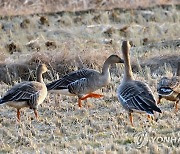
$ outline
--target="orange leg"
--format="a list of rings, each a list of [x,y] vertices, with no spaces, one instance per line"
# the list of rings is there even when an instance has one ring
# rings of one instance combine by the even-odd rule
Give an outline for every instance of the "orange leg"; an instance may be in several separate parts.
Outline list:
[[[87,94],[86,96],[81,98],[81,100],[84,100],[90,97],[97,98],[99,98],[103,96],[104,95],[93,93],[89,93],[91,94]]]
[[[20,111],[21,110],[17,109],[17,118],[20,123]]]
[[[36,109],[34,109],[34,113],[37,120],[38,118],[38,113]]]
[[[162,98],[160,95],[157,102],[157,104],[159,104]]]
[[[78,105],[81,109],[82,105],[81,99],[78,99]]]
[[[179,100],[175,102],[175,112],[178,112],[178,104]]]
[[[133,118],[132,113],[129,113],[129,117],[132,127],[134,127],[133,122]]]
[[[152,121],[153,119],[153,117],[149,115],[147,116],[149,121]]]
[[[78,99],[78,106],[81,107],[82,107],[82,102],[80,101],[85,100],[90,97],[97,98],[99,98],[103,96],[104,95],[93,93],[89,93],[91,94],[87,94],[87,95],[83,97]]]

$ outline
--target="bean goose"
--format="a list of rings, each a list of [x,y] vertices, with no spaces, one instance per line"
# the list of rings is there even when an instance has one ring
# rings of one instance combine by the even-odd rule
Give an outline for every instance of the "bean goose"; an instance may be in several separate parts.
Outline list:
[[[158,103],[159,104],[162,98],[167,99],[165,100],[175,101],[175,110],[177,113],[178,109],[178,103],[180,100],[180,63],[179,61],[178,66],[176,76],[175,76],[171,78],[164,77],[162,78],[161,79],[158,84],[157,86],[158,96],[159,94]]]
[[[45,64],[42,64],[38,66],[37,73],[37,81],[27,81],[19,83],[14,86],[9,90],[6,93],[0,100],[0,104],[6,104],[17,109],[17,117],[19,122],[20,120],[20,109],[25,107],[29,107],[34,110],[34,113],[37,119],[38,115],[37,110],[37,106],[43,102],[46,97],[47,93],[47,89],[46,86],[43,81],[42,74],[46,72],[47,70],[47,68]]]
[[[111,64],[118,63],[122,63],[124,62],[121,58],[116,55],[110,55],[104,63],[101,73],[95,70],[91,69],[83,69],[73,72],[70,73],[66,75],[60,79],[48,84],[47,85],[47,89],[51,91],[55,91],[61,94],[72,96],[78,96],[78,104],[80,108],[82,105],[81,101],[87,99],[88,97],[92,97],[97,98],[104,96],[99,94],[93,93],[93,92],[101,88],[106,86],[110,81],[110,76],[109,67]]]
[[[131,124],[133,127],[133,120],[132,113],[135,112],[143,113],[147,113],[148,115],[149,116],[154,114],[154,111],[162,113],[161,112],[161,110],[156,106],[156,102],[154,97],[148,85],[140,81],[134,80],[131,66],[130,62],[129,53],[130,49],[130,45],[128,41],[123,41],[122,46],[122,50],[124,61],[125,70],[122,82],[121,83],[118,88],[117,92],[118,98],[124,109],[128,111]]]

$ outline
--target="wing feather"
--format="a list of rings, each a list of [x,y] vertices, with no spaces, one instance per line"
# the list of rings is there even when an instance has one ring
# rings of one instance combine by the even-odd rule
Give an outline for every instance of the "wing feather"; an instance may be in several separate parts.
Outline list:
[[[89,83],[89,79],[85,78],[81,78],[80,80],[76,80],[76,81],[71,83],[71,84],[68,85],[69,92],[73,94],[78,94],[76,95],[81,94],[82,94],[86,93],[88,89],[86,88],[91,86]]]
[[[8,90],[6,94],[2,97],[0,102],[2,103],[10,101],[26,101],[30,102],[32,97],[33,96],[37,95],[37,92],[38,94],[41,87],[35,87],[34,83],[33,85],[32,82],[23,82],[21,83],[20,83],[14,86],[9,90]]]
[[[122,97],[119,97],[122,104],[129,110],[135,110],[144,111],[150,114],[153,114],[153,110],[158,112],[162,112],[161,111],[156,105],[156,102],[149,87],[145,84],[139,81],[132,81],[127,83],[122,86],[119,87],[118,92],[118,97],[119,95]]]
[[[56,90],[61,89],[68,86],[70,84],[76,81],[76,80],[80,80],[82,78],[86,78],[92,74],[96,72],[96,71],[89,69],[83,69],[81,70],[80,70],[70,73],[66,75],[60,79],[52,82],[46,85],[48,90]]]
[[[174,76],[176,77],[169,78],[165,77],[161,78],[161,79],[158,84],[157,87],[157,91],[159,95],[164,96],[168,96],[172,94],[174,93],[172,92],[180,93],[180,77],[178,76]]]

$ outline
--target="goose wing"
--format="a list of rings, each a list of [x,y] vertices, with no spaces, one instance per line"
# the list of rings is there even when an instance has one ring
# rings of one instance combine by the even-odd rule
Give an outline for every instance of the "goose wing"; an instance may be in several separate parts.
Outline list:
[[[76,80],[76,81],[69,84],[68,87],[67,87],[70,93],[78,95],[88,93],[88,91],[95,91],[93,90],[94,86],[93,84],[93,87],[90,83],[90,80],[87,78],[82,78],[78,80]]]
[[[161,113],[161,110],[156,106],[156,102],[149,87],[145,84],[139,81],[133,81],[126,83],[122,86],[121,85],[118,91],[118,97],[122,104],[124,104],[128,110],[132,111],[135,110],[144,111],[150,114],[153,114],[153,111],[156,111]]]
[[[42,85],[36,82],[23,82],[21,83],[20,83],[14,86],[8,91],[7,92],[1,99],[0,102],[0,104],[10,101],[16,101],[18,102],[23,101],[27,101],[30,106],[31,107],[35,107],[36,105],[37,99],[39,95],[41,88],[42,90]]]
[[[74,82],[83,78],[87,78],[92,75],[92,74],[96,72],[96,71],[89,69],[81,69],[83,70],[79,70],[68,74],[64,76],[60,79],[52,82],[46,85],[48,90],[58,90],[63,88],[67,88],[68,85]]]
[[[163,77],[159,82],[157,87],[157,91],[159,95],[166,96],[171,95],[173,92],[180,93],[180,78],[178,77],[174,77],[170,79],[166,77]]]

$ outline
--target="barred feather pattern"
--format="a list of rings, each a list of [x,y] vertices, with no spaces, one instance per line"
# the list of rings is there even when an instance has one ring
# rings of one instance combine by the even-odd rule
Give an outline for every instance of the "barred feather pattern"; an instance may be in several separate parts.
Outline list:
[[[91,80],[87,78],[83,78],[81,79],[76,81],[68,85],[68,90],[69,88],[70,93],[75,94],[81,96],[79,95],[83,95],[94,91],[102,87],[102,86],[95,85],[96,81],[95,83],[95,79],[94,82],[92,78]]]
[[[153,114],[153,111],[156,111],[161,113],[161,110],[156,106],[156,102],[148,85],[144,84],[143,82],[131,80],[131,81],[126,82],[119,86],[118,91],[118,98],[121,103],[125,109],[129,111],[130,112],[136,111],[141,112],[145,112],[149,114]]]
[[[177,77],[174,77],[170,79],[166,77],[161,78],[161,79],[158,84],[157,87],[157,91],[159,95],[163,96],[167,96],[171,95],[175,92],[176,93],[180,93],[180,77],[176,76]]]
[[[81,70],[80,70],[70,73],[66,75],[60,79],[50,83],[46,85],[48,90],[56,90],[60,89],[64,87],[65,88],[67,88],[68,85],[82,78],[85,78],[89,76],[93,73],[99,73],[95,71],[90,69],[83,69]]]
[[[0,100],[0,104],[1,104],[12,101],[15,102],[23,102],[23,101],[27,102],[27,104],[31,107],[29,108],[36,109],[37,107],[40,95],[40,91],[42,90],[43,86],[42,84],[34,81],[30,82],[23,82],[18,84],[13,87],[8,91],[7,92],[4,97],[3,96]]]

